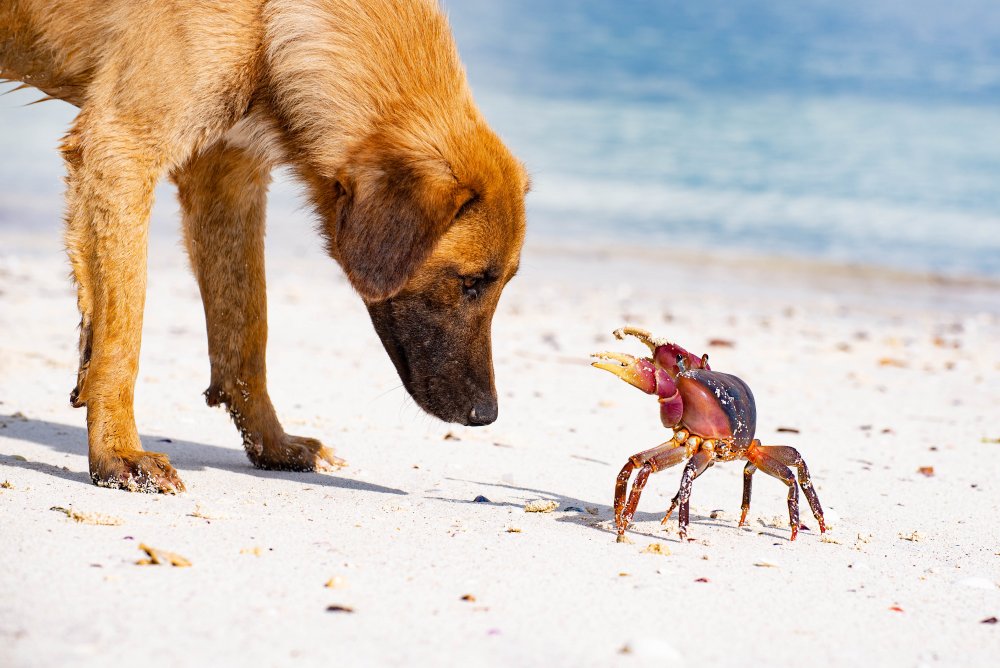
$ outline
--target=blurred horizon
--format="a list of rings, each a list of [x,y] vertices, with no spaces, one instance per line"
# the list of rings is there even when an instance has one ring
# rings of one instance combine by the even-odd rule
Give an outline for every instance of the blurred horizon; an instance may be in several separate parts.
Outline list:
[[[922,272],[1000,277],[1000,94],[1000,16],[992,0],[960,0],[946,5],[926,0],[780,0],[715,3],[645,0],[614,4],[592,0],[444,0],[477,101],[491,123],[533,174],[534,189],[529,198],[529,238],[598,245],[610,241],[663,247],[697,255],[713,249],[895,267]],[[40,94],[23,90],[0,100],[0,229],[41,225],[57,228],[62,213],[62,167],[55,147],[76,110],[58,101],[21,109]],[[279,172],[269,207],[270,235],[309,223],[299,187]],[[161,188],[155,220],[174,214],[173,196]]]
[[[455,0],[445,3],[479,104],[533,173],[535,188],[528,205],[543,234],[672,246],[685,253],[714,248],[879,265],[950,274],[1000,275],[1000,144],[988,139],[1000,135],[1000,14],[988,0],[961,0],[944,5],[926,0],[780,0],[720,3],[644,0],[613,5],[595,1]]]

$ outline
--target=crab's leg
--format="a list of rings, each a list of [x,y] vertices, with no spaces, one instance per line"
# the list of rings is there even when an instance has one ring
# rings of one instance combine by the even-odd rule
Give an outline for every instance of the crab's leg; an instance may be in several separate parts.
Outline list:
[[[811,510],[819,525],[821,533],[825,533],[826,529],[822,507],[812,483],[808,468],[801,455],[796,449],[789,446],[760,446],[756,449],[776,461],[786,466],[796,468],[798,473],[798,481],[807,500]]]
[[[616,527],[622,527],[622,513],[625,506],[627,487],[632,471],[637,467],[643,467],[651,457],[670,449],[676,447],[677,443],[672,439],[653,448],[635,454],[631,456],[621,470],[616,480],[614,500],[615,519]]]
[[[633,455],[622,469],[616,482],[615,497],[615,518],[620,542],[635,513],[642,491],[650,474],[680,464],[688,455],[688,449],[685,443],[677,441],[675,438],[652,449]],[[634,467],[640,467],[626,505],[625,500],[625,493],[629,477]]]
[[[679,505],[681,494],[679,490],[672,499],[670,505],[661,521],[661,525],[666,524],[671,516],[675,508]],[[709,467],[705,467],[695,473],[695,475],[691,482],[697,479]]]
[[[789,513],[789,522],[791,530],[790,540],[795,541],[800,527],[798,504],[798,486],[793,472],[786,465],[766,454],[768,448],[764,446],[752,446],[747,451],[747,456],[750,462],[765,473],[779,479],[789,487],[787,500]]]
[[[687,528],[689,521],[689,503],[693,482],[705,469],[714,464],[714,452],[707,450],[701,450],[689,460],[683,473],[680,488],[677,495],[679,499],[678,522],[678,532],[682,541],[687,538]]]
[[[752,477],[758,468],[751,462],[747,462],[744,469],[743,476],[744,483],[743,488],[741,515],[738,526],[744,526],[750,505],[752,485]]]

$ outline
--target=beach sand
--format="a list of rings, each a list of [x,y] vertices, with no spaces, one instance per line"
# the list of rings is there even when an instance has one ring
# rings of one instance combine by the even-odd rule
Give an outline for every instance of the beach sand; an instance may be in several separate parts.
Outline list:
[[[986,666],[1000,653],[1000,285],[796,261],[618,247],[558,247],[535,240],[526,248],[521,275],[507,287],[493,325],[500,419],[485,429],[447,425],[425,415],[408,399],[359,302],[334,264],[313,247],[314,236],[269,248],[270,392],[288,432],[322,438],[351,464],[333,475],[253,470],[224,411],[203,404],[208,375],[204,322],[197,289],[175,237],[154,236],[136,414],[145,449],[168,453],[189,489],[177,497],[132,494],[93,487],[87,474],[85,414],[67,404],[75,376],[76,303],[57,234],[5,234],[0,246],[0,587],[0,666],[103,665],[465,665],[480,666],[801,665]],[[610,331],[629,322],[711,356],[713,367],[746,379],[757,398],[759,439],[802,451],[832,527],[824,541],[803,503],[804,532],[790,543],[783,484],[756,475],[750,528],[737,529],[742,481],[740,462],[716,465],[694,484],[689,543],[659,521],[680,480],[679,467],[650,477],[627,545],[615,543],[611,505],[615,477],[628,455],[666,440],[654,399],[589,365],[589,353],[608,349],[644,355],[640,343],[614,341]],[[182,555],[192,566],[143,565],[140,544]],[[525,513],[533,499],[559,503],[552,513]]]

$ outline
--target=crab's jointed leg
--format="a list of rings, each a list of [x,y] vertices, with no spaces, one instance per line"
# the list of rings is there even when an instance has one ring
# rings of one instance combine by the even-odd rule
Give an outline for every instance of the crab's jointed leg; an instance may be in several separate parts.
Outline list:
[[[643,489],[650,474],[679,464],[690,455],[690,447],[683,441],[678,439],[676,433],[674,438],[654,448],[633,455],[622,469],[616,481],[615,496],[615,520],[620,542],[623,536],[634,515]],[[640,467],[626,505],[626,490],[630,474],[636,467]]]
[[[799,485],[809,504],[811,510],[819,525],[821,533],[825,533],[826,527],[822,508],[815,490],[813,486],[808,468],[801,455],[796,449],[789,446],[762,446],[758,444],[756,450],[773,460],[786,466],[797,469]],[[749,489],[745,493],[747,507],[749,504]],[[793,536],[798,532],[793,531]]]
[[[680,503],[681,492],[680,491],[671,499],[671,504],[665,513],[663,518],[661,521],[661,525],[666,524],[671,516],[674,510]],[[691,482],[695,480],[706,470],[712,465],[706,467],[696,471],[695,475]]]
[[[687,528],[689,521],[689,503],[693,481],[709,467],[714,464],[714,452],[707,450],[701,450],[690,459],[685,468],[678,493],[679,500],[678,521],[678,530],[679,536],[682,541],[687,538]]]
[[[784,482],[789,488],[787,500],[789,513],[789,523],[791,530],[790,540],[795,541],[800,527],[798,504],[798,487],[794,474],[791,469],[776,458],[771,456],[768,451],[772,449],[761,445],[756,440],[747,451],[747,459],[760,470]]]
[[[741,515],[738,526],[742,527],[745,524],[750,504],[752,485],[752,477],[758,468],[753,463],[748,461],[744,468],[743,477],[744,480],[741,511]]]
[[[650,458],[666,451],[676,448],[678,444],[673,439],[655,447],[631,456],[621,470],[616,480],[614,504],[616,527],[622,527],[622,513],[625,505],[627,486],[633,470],[637,467],[643,467]]]

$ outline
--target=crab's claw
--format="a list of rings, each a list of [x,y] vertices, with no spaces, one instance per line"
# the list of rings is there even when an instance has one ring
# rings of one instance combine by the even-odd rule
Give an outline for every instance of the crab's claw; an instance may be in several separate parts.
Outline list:
[[[592,366],[608,371],[630,384],[648,394],[655,394],[657,389],[656,367],[650,358],[637,358],[629,354],[612,352],[600,352],[592,354],[597,360],[592,362]]]
[[[641,328],[630,326],[625,326],[612,331],[615,338],[622,341],[627,336],[633,336],[648,346],[651,352],[655,354],[657,346],[663,343],[659,340],[654,338],[650,332]]]
[[[592,355],[598,359],[592,362],[592,366],[609,371],[630,384],[648,394],[656,395],[659,399],[661,420],[664,426],[672,428],[680,423],[683,415],[684,403],[677,386],[668,370],[658,366],[649,358],[636,358],[628,354],[609,352],[603,352]]]
[[[709,369],[707,354],[699,357],[680,346],[660,338],[654,337],[646,330],[630,326],[615,329],[613,334],[617,339],[622,340],[627,336],[635,337],[649,348],[652,354],[652,360],[656,366],[667,371],[673,378],[680,372],[687,369]]]

